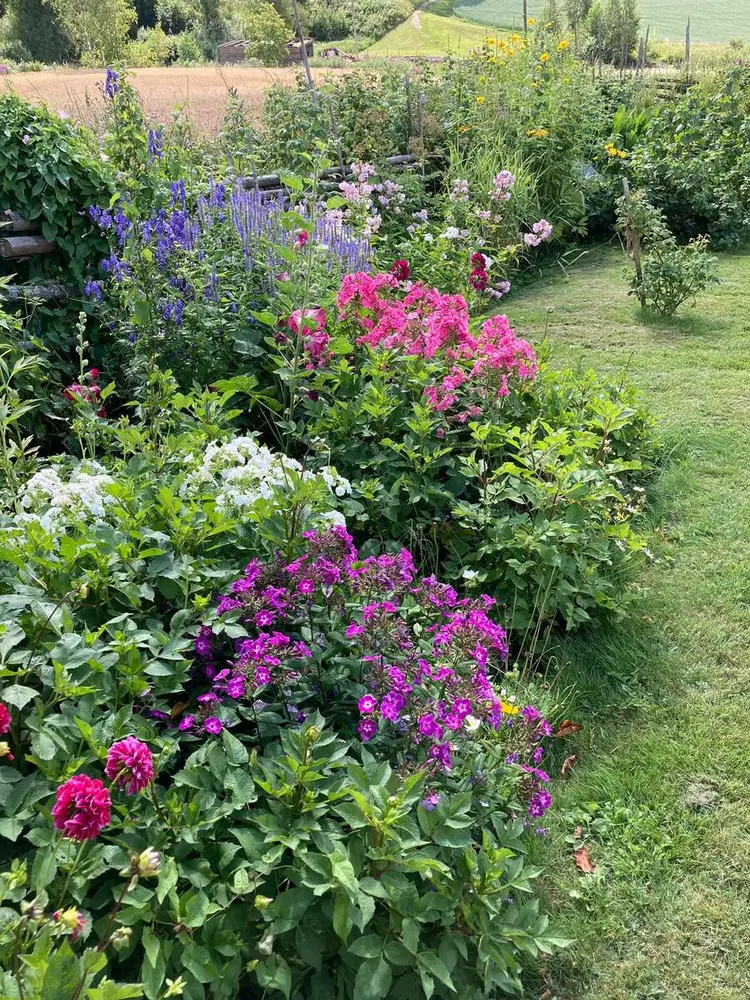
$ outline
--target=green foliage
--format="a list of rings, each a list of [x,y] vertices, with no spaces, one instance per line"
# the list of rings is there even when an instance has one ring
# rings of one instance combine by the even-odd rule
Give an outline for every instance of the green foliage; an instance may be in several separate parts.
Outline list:
[[[640,25],[640,13],[637,0],[606,0],[603,12],[604,23],[603,28],[603,36],[606,58],[617,66],[626,65],[637,44]]]
[[[642,277],[633,281],[633,293],[643,298],[660,314],[670,316],[686,301],[693,300],[710,285],[718,282],[717,270],[718,260],[710,254],[710,242],[708,238],[699,236],[682,245],[672,241],[657,244],[646,256],[642,265]]]
[[[285,46],[288,36],[288,26],[270,2],[251,0],[249,2],[241,3],[234,8],[234,15],[242,30],[242,36],[249,42],[245,53],[249,58],[258,59],[265,65],[278,65],[284,60],[286,53]]]
[[[72,126],[42,106],[33,106],[11,93],[0,95],[0,131],[4,140],[0,146],[0,195],[5,206],[40,224],[43,237],[56,242],[57,252],[32,259],[29,271],[82,280],[87,275],[94,261],[105,255],[108,246],[89,219],[87,212],[90,205],[108,201],[112,190],[107,170],[99,157],[96,145],[86,133]]]
[[[156,66],[166,66],[174,60],[175,54],[176,40],[166,34],[159,23],[156,27],[139,29],[136,39],[128,43],[125,50],[124,59],[127,65],[135,67]]]
[[[63,29],[76,47],[82,63],[89,66],[101,66],[121,59],[125,50],[128,32],[136,20],[136,13],[128,0],[43,0],[44,4],[50,7]]]
[[[633,153],[632,174],[637,185],[643,188],[649,200],[663,211],[671,230],[681,239],[704,233],[710,235],[716,246],[737,246],[744,242],[750,229],[750,189],[746,180],[750,169],[748,101],[750,97],[750,68],[738,64],[717,80],[692,88],[678,101],[664,106],[652,122],[643,142]]]
[[[75,45],[56,13],[48,5],[45,0],[13,0],[8,8],[10,23],[10,36],[29,53],[29,57],[48,63],[66,61],[76,54]],[[12,58],[9,52],[7,57]]]

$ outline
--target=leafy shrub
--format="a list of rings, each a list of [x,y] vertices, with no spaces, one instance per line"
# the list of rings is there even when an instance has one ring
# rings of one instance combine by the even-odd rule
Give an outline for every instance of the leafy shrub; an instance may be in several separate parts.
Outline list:
[[[678,102],[665,105],[653,121],[642,144],[633,151],[632,175],[637,186],[643,188],[648,199],[663,210],[670,228],[680,240],[702,234],[708,234],[717,247],[737,246],[743,243],[750,229],[750,200],[748,136],[750,121],[746,115],[750,91],[750,66],[738,65],[719,78],[718,82],[690,88]]]
[[[247,10],[240,5],[237,14],[244,38],[249,42],[246,51],[247,58],[260,60],[264,65],[278,65],[283,61],[286,54],[285,45],[289,31],[285,22],[275,9],[272,3],[263,1],[255,4]]]
[[[661,315],[671,316],[683,302],[694,298],[710,284],[718,282],[716,258],[709,254],[710,240],[706,237],[698,237],[680,246],[666,227],[662,214],[648,202],[641,191],[623,196],[618,205],[618,221],[627,238],[628,251],[634,262],[635,271],[633,276],[631,293],[637,296],[643,307],[649,304]]]
[[[125,64],[136,67],[165,66],[174,60],[175,46],[175,40],[166,34],[160,24],[153,28],[140,28],[135,40],[128,43],[124,57]]]
[[[640,296],[660,314],[670,316],[686,301],[694,298],[711,284],[718,282],[717,270],[718,260],[709,253],[710,243],[707,237],[697,237],[682,246],[673,241],[659,244],[653,248],[643,261],[641,279],[633,278],[633,294]]]
[[[102,257],[107,244],[88,217],[89,205],[109,200],[112,190],[107,172],[95,146],[86,134],[43,107],[30,105],[12,93],[0,94],[0,125],[4,138],[0,152],[0,195],[4,206],[15,210],[25,218],[40,223],[43,237],[57,243],[57,253],[32,258],[28,266],[30,274],[43,273],[81,280],[91,267],[91,261]]]
[[[523,629],[538,618],[563,618],[569,627],[600,613],[622,613],[622,573],[642,544],[629,522],[639,509],[638,494],[625,485],[628,476],[650,460],[649,422],[630,388],[550,370],[536,381],[538,363],[531,346],[514,335],[505,317],[493,317],[471,335],[467,305],[460,296],[442,295],[423,286],[399,287],[395,277],[383,274],[347,276],[338,299],[345,322],[325,335],[325,359],[313,365],[293,365],[297,416],[304,412],[307,438],[351,480],[364,509],[355,522],[362,533],[381,540],[395,538],[416,548],[424,565],[445,566],[449,576],[490,585],[508,623]],[[279,352],[278,371],[288,369],[298,347],[268,340]],[[316,338],[328,321],[322,314]]]
[[[100,420],[110,454],[107,467],[61,460],[38,471],[18,493],[20,512],[4,516],[0,528],[5,556],[0,572],[3,684],[0,715],[3,796],[0,836],[16,845],[2,876],[2,988],[9,996],[46,997],[62,974],[70,997],[161,997],[171,989],[190,997],[233,997],[244,989],[277,987],[289,997],[326,996],[340,988],[362,997],[519,991],[522,960],[560,945],[529,895],[536,873],[524,862],[523,814],[536,823],[550,804],[540,763],[549,726],[537,708],[491,687],[507,652],[503,630],[489,617],[490,599],[466,600],[431,578],[418,582],[409,554],[363,559],[342,528],[320,528],[333,507],[347,504],[345,483],[333,472],[312,475],[247,440],[228,437],[225,405],[236,390],[185,398],[163,374],[133,423]],[[421,743],[389,721],[407,699],[420,708]],[[378,649],[395,662],[387,673],[367,652]],[[207,610],[217,587],[229,595]],[[235,567],[251,559],[239,580]]]
[[[174,36],[173,40],[175,49],[175,62],[179,65],[191,65],[203,62],[203,52],[195,36],[190,31],[184,31]]]

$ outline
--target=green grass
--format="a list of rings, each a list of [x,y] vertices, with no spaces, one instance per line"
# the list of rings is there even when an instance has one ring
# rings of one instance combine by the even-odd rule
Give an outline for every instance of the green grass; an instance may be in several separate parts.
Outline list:
[[[651,25],[652,35],[668,38],[684,38],[687,19],[691,18],[691,34],[694,41],[728,41],[734,37],[750,40],[750,4],[745,0],[730,4],[722,0],[640,0],[643,26]],[[522,0],[457,0],[454,6],[454,14],[487,25],[508,28],[517,28],[522,25]],[[544,6],[544,0],[528,0],[529,16],[538,16]]]
[[[483,43],[489,34],[485,27],[455,17],[422,10],[418,12],[419,29],[414,25],[415,18],[410,18],[391,31],[367,50],[370,56],[402,56],[406,55],[439,56],[449,53],[467,54],[472,49]]]
[[[675,450],[656,488],[652,508],[655,561],[643,574],[638,612],[628,624],[579,637],[558,649],[560,693],[568,693],[568,715],[585,723],[585,731],[556,749],[555,771],[566,754],[579,756],[569,780],[556,779],[556,807],[552,836],[539,844],[550,908],[575,944],[543,968],[538,995],[557,1000],[744,1000],[750,993],[750,494],[750,324],[746,307],[750,254],[721,257],[722,285],[671,321],[645,319],[626,293],[622,254],[607,250],[574,267],[568,278],[554,277],[527,287],[507,304],[517,332],[538,342],[548,325],[554,363],[582,363],[613,372],[627,371],[660,421],[661,435]],[[583,877],[574,867],[572,842],[577,824],[582,824],[597,873]]]

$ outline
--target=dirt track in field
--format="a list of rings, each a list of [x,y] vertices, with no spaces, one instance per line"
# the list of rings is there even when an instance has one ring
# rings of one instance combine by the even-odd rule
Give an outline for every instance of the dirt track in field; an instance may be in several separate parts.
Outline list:
[[[147,114],[157,121],[168,122],[175,105],[184,105],[188,115],[204,135],[216,134],[222,123],[229,88],[235,88],[251,110],[260,111],[264,90],[274,82],[293,84],[296,74],[296,69],[262,69],[212,65],[201,67],[144,68],[131,71],[131,81],[141,94]],[[102,115],[103,101],[100,88],[105,76],[104,70],[61,69],[34,73],[14,73],[0,78],[0,87],[9,87],[27,99],[46,103],[55,111],[62,110],[73,118],[95,127]],[[332,70],[313,70],[316,80],[342,71]]]

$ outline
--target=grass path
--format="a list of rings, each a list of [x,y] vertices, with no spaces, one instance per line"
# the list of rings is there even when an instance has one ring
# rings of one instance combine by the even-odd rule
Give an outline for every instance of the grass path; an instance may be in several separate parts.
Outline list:
[[[660,420],[662,436],[677,444],[674,458],[657,489],[655,562],[642,576],[645,593],[632,623],[577,639],[561,650],[560,691],[572,691],[567,715],[585,722],[587,728],[563,750],[579,757],[568,781],[557,780],[557,817],[551,837],[538,848],[550,873],[546,887],[550,902],[575,945],[546,966],[536,995],[542,1000],[746,1000],[750,993],[750,315],[747,308],[750,255],[726,255],[721,260],[722,285],[672,322],[646,321],[626,293],[621,254],[607,251],[576,267],[568,279],[560,277],[531,286],[509,302],[508,312],[520,333],[538,341],[548,322],[554,361],[629,373]],[[581,825],[597,872],[582,877],[575,869],[572,857],[575,826]]]

